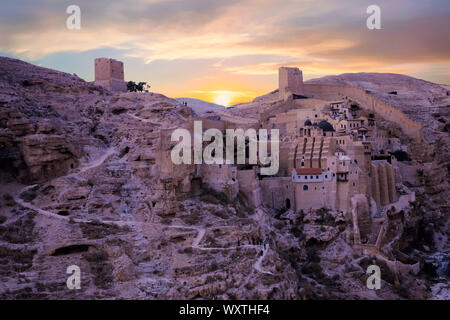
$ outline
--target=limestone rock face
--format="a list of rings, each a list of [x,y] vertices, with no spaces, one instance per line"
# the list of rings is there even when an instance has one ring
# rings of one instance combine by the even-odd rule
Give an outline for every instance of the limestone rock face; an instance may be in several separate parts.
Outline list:
[[[30,181],[39,182],[47,180],[51,178],[59,176],[67,172],[70,167],[76,167],[77,159],[72,151],[70,151],[69,146],[64,137],[59,135],[54,135],[36,134],[34,135],[27,135],[21,139],[20,148],[23,159],[29,171],[29,177]]]

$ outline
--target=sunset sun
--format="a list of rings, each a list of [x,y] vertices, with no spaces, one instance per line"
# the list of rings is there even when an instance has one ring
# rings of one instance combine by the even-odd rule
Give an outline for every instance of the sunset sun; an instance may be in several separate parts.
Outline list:
[[[219,93],[215,96],[214,101],[214,103],[228,107],[232,99],[231,94],[229,93],[223,92],[225,93]]]

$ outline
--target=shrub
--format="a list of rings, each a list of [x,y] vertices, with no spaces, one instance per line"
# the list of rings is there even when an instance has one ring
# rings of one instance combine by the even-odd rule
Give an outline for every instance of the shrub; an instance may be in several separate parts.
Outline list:
[[[129,81],[127,84],[127,90],[130,92],[144,92],[142,91],[148,92],[148,88],[150,88],[150,86],[145,82],[140,82],[137,84],[133,81]]]

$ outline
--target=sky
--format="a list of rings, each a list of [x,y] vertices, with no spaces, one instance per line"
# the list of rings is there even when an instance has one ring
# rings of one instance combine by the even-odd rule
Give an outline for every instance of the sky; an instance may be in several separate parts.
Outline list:
[[[144,81],[151,85],[151,90],[172,97],[190,97],[226,105],[249,101],[258,96],[276,89],[278,84],[277,72],[280,66],[300,67],[305,80],[328,75],[352,72],[388,72],[405,74],[437,83],[450,84],[450,0],[350,0],[346,1],[326,0],[124,0],[117,1],[105,0],[16,0],[0,2],[0,56],[14,57],[45,67],[76,74],[87,81],[94,80],[94,58],[109,57],[123,61],[125,66],[125,80]],[[381,10],[381,30],[369,30],[366,25],[368,5],[377,4]],[[71,5],[78,5],[81,10],[81,30],[68,30],[66,8]]]

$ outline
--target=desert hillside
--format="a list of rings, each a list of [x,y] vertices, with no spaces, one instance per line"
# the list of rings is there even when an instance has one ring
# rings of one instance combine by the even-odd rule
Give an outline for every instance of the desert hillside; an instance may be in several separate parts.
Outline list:
[[[211,116],[213,116],[218,112],[226,108],[225,106],[220,105],[213,103],[207,102],[202,100],[191,98],[176,98],[177,101],[182,103],[186,103],[189,108],[190,108],[196,113],[200,115]]]

